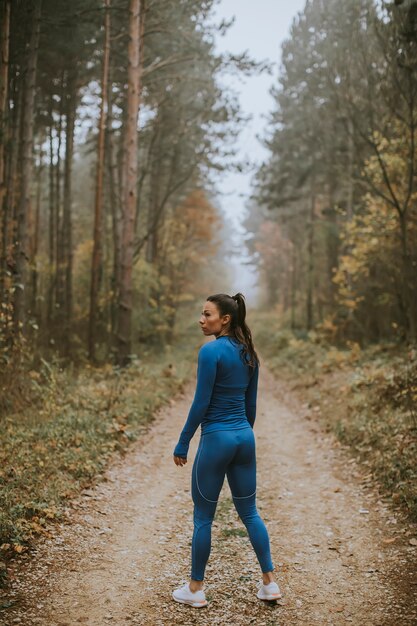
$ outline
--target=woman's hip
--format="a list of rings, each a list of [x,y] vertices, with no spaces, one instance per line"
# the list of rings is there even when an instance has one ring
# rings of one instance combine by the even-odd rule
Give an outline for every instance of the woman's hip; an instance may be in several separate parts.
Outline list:
[[[196,457],[202,457],[212,463],[219,462],[226,465],[233,460],[236,456],[251,455],[255,453],[255,437],[251,426],[247,428],[217,430],[205,433],[201,435]]]

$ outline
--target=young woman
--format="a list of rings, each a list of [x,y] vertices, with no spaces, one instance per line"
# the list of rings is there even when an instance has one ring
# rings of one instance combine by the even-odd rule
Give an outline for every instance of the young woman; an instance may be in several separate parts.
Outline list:
[[[236,509],[247,530],[261,568],[263,581],[257,593],[258,598],[264,600],[275,600],[281,596],[280,589],[274,580],[268,532],[256,509],[256,460],[253,428],[255,420],[259,365],[259,361],[253,345],[251,333],[245,321],[246,311],[244,297],[240,292],[233,296],[218,294],[209,296],[205,302],[199,324],[205,336],[215,335],[215,341],[204,344],[200,349],[198,357],[197,384],[194,399],[187,419],[173,454],[175,464],[180,467],[186,464],[190,440],[201,423],[201,437],[192,470],[192,496],[194,504],[194,526],[191,555],[191,581],[173,592],[174,600],[199,608],[207,605],[203,584],[205,569],[211,551],[211,528],[220,492],[226,474]]]

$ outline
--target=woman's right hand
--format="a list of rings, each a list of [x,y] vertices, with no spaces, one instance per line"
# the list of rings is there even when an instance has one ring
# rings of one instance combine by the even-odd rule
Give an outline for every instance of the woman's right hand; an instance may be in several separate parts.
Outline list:
[[[182,457],[180,457],[173,455],[174,463],[178,466],[182,466],[186,464],[187,463],[187,459]]]

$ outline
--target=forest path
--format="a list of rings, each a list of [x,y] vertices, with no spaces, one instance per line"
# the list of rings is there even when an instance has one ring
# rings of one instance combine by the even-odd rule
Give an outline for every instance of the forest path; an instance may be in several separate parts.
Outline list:
[[[380,500],[374,488],[367,483],[360,469],[336,443],[334,436],[323,432],[316,421],[305,419],[305,411],[263,365],[258,396],[258,414],[255,426],[258,461],[258,508],[269,530],[274,564],[284,598],[275,604],[256,599],[256,584],[261,578],[255,554],[232,505],[229,488],[225,480],[213,528],[212,552],[206,571],[206,592],[210,606],[199,610],[172,601],[171,591],[188,579],[193,516],[189,484],[192,464],[198,442],[198,431],[192,442],[187,466],[175,467],[171,454],[193,399],[194,382],[168,407],[161,408],[146,435],[134,443],[124,458],[117,458],[105,474],[106,479],[74,501],[67,524],[57,524],[49,536],[40,540],[34,554],[16,566],[9,597],[17,601],[14,606],[0,613],[0,623],[51,626],[126,624],[149,626],[200,625],[343,625],[402,625],[417,624],[417,612],[411,567],[416,548],[410,542],[410,531]]]

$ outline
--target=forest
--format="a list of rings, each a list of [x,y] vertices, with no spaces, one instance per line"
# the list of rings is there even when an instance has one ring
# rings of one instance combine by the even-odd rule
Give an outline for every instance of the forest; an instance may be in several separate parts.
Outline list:
[[[213,2],[64,2],[2,2],[1,124],[0,166],[2,219],[1,258],[1,360],[10,368],[23,343],[29,351],[48,356],[56,352],[65,362],[86,358],[93,362],[110,360],[121,365],[128,363],[132,342],[153,342],[174,325],[177,303],[191,298],[189,284],[194,282],[201,265],[199,253],[204,244],[207,255],[214,254],[216,224],[219,218],[212,189],[213,173],[222,169],[240,123],[238,106],[231,95],[219,90],[216,76],[223,71],[252,72],[257,66],[243,55],[239,58],[216,55],[213,48],[213,28],[206,19]]]
[[[276,106],[270,117],[266,141],[271,157],[259,170],[247,225],[255,235],[252,239],[252,252],[260,257],[267,283],[268,300],[271,305],[279,304],[290,327],[310,330],[319,326],[335,340],[350,339],[365,344],[395,337],[415,344],[417,334],[417,212],[416,143],[417,84],[416,69],[416,7],[354,0],[345,2],[308,2],[302,16],[293,24],[290,36],[283,46],[280,79],[273,91]]]
[[[236,147],[247,118],[230,81],[272,72],[268,60],[253,59],[249,49],[238,54],[219,52],[215,40],[226,36],[234,21],[215,19],[216,0],[0,0],[0,488],[0,557],[5,560],[26,551],[51,522],[62,519],[63,503],[93,483],[115,453],[121,453],[149,429],[155,411],[183,391],[193,372],[201,303],[209,293],[232,292],[231,284],[239,284],[229,264],[234,228],[219,198],[219,183],[226,172],[252,172]],[[413,521],[417,520],[417,6],[416,0],[306,0],[304,9],[295,16],[283,45],[277,74],[271,78],[273,103],[261,139],[268,157],[256,165],[242,222],[247,258],[257,277],[259,300],[250,310],[256,344],[275,377],[291,385],[306,409],[319,412],[326,431],[334,433],[368,469],[391,504]],[[8,576],[0,561],[0,584]]]
[[[1,288],[0,346],[2,362],[12,368],[23,342],[29,351],[74,360],[128,362],[133,343],[152,342],[174,327],[178,305],[195,298],[203,246],[206,256],[221,259],[219,232],[221,220],[215,196],[216,173],[238,165],[233,157],[233,139],[244,121],[233,93],[219,87],[218,76],[225,72],[249,73],[263,70],[247,56],[219,55],[214,50],[214,30],[227,29],[227,24],[213,25],[208,19],[213,2],[150,3],[96,2],[39,2],[2,2],[0,122]],[[382,3],[351,0],[340,6],[334,2],[307,2],[283,46],[279,82],[272,90],[277,107],[271,112],[265,140],[271,155],[257,173],[245,225],[251,236],[248,246],[264,277],[268,305],[281,307],[284,319],[292,329],[323,328],[335,341],[350,339],[364,343],[395,337],[414,342],[417,334],[415,121],[416,115],[416,19],[414,3]]]

